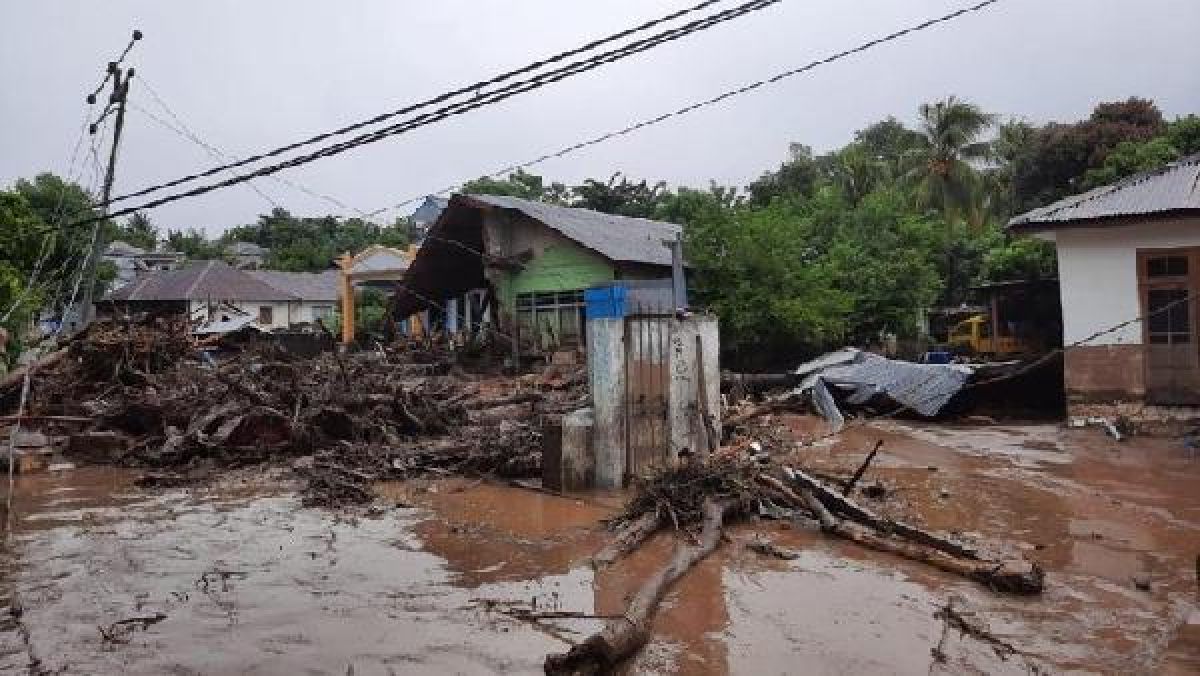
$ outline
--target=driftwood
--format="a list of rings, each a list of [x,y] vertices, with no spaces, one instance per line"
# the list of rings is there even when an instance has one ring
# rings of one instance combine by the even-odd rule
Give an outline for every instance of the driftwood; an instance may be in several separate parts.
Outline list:
[[[538,402],[544,399],[544,396],[536,392],[527,392],[501,398],[469,401],[464,404],[464,408],[471,410],[481,410],[511,405]]]
[[[972,559],[979,559],[979,554],[975,549],[960,543],[902,522],[883,517],[831,489],[807,473],[791,468],[784,468],[785,473],[796,486],[809,490],[834,513],[867,526],[883,534],[894,534],[957,557]]]
[[[1021,594],[1039,594],[1043,588],[1043,572],[1038,565],[1024,560],[1014,560],[995,562],[959,557],[921,543],[906,541],[882,535],[863,525],[847,519],[843,520],[833,515],[826,504],[811,490],[803,487],[798,493],[821,523],[822,530],[875,550],[890,553],[972,579],[998,591]]]
[[[602,566],[611,564],[627,555],[638,547],[645,540],[663,525],[663,520],[658,510],[652,510],[622,527],[613,540],[592,558],[593,566],[598,568]]]
[[[655,610],[670,587],[696,564],[712,553],[720,544],[724,517],[739,504],[734,500],[716,500],[709,498],[704,501],[703,528],[697,545],[679,544],[668,564],[645,582],[631,600],[623,617],[608,621],[601,631],[591,636],[564,654],[548,655],[544,666],[546,674],[594,674],[610,669],[634,653],[649,640],[651,620]]]
[[[81,424],[88,424],[96,422],[96,418],[88,416],[48,415],[35,415],[26,414],[22,415],[8,415],[0,416],[0,422],[5,423],[24,421],[30,421]]]

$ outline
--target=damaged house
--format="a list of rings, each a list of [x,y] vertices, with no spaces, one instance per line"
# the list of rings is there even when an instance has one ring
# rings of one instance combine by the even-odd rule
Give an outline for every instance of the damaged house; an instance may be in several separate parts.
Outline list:
[[[102,306],[115,307],[135,312],[145,311],[186,314],[193,323],[234,322],[239,326],[251,324],[262,330],[286,329],[332,316],[337,300],[337,270],[318,273],[297,273],[273,271],[249,271],[237,269],[222,261],[212,260],[192,263],[177,270],[150,273],[132,283],[111,292],[101,301]]]
[[[1161,168],[1055,202],[1010,220],[1009,231],[1029,234],[1055,243],[1058,258],[1065,355],[1065,385],[1070,415],[1128,415],[1150,421],[1172,411],[1153,406],[1200,406],[1200,334],[1197,327],[1197,295],[1200,291],[1200,155],[1193,155]]]
[[[585,289],[630,280],[661,280],[671,277],[672,249],[667,245],[681,237],[681,226],[652,220],[620,216],[504,196],[480,195],[454,195],[432,226],[397,291],[395,310],[398,319],[429,310],[431,321],[448,330],[470,330],[487,317],[503,335],[515,337],[520,354],[533,354],[580,346],[585,340]]]

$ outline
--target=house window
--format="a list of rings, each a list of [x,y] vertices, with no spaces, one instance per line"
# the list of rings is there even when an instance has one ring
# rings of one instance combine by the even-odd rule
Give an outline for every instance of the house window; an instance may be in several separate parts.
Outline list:
[[[270,306],[259,306],[258,323],[261,325],[268,326],[273,325],[273,308]]]
[[[331,318],[333,314],[333,307],[330,305],[315,305],[312,309],[312,316],[314,321],[319,320],[326,320]]]
[[[520,341],[524,349],[545,350],[582,345],[584,341],[584,303],[582,290],[518,294],[516,300],[516,315]]]
[[[1189,269],[1189,261],[1187,255],[1169,255],[1167,256],[1155,256],[1145,258],[1146,274],[1147,278],[1178,277],[1187,276]]]
[[[1147,291],[1147,333],[1150,344],[1185,344],[1191,342],[1190,306],[1188,289],[1151,289]]]

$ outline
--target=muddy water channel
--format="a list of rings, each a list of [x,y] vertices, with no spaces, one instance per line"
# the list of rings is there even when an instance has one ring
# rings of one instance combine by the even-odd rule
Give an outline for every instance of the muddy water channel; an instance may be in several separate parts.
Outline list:
[[[15,609],[0,615],[0,670],[88,674],[274,674],[539,673],[546,653],[560,651],[597,628],[600,620],[573,618],[530,623],[504,611],[513,608],[619,615],[626,597],[668,557],[673,539],[661,536],[627,560],[597,574],[587,560],[607,539],[599,522],[619,508],[620,496],[597,495],[571,499],[467,480],[417,481],[380,486],[379,508],[350,515],[303,508],[283,473],[235,474],[212,487],[147,491],[132,485],[136,474],[114,469],[83,468],[20,479],[0,562],[0,597]],[[811,465],[837,471],[852,466],[876,438],[886,442],[873,476],[890,489],[879,509],[919,519],[935,528],[964,531],[1025,552],[1048,569],[1045,595],[1016,600],[920,566],[829,539],[804,525],[764,521],[736,526],[719,552],[693,570],[668,596],[656,620],[654,641],[625,669],[628,673],[875,674],[1080,672],[1121,673],[1200,673],[1200,621],[1195,560],[1200,551],[1200,462],[1167,442],[1134,441],[1117,447],[1096,433],[1050,427],[952,428],[891,424],[849,432],[835,444],[793,450]],[[1019,653],[948,628],[936,612],[951,599],[959,612]],[[797,552],[795,560],[768,559],[744,546],[758,536]],[[812,431],[812,420],[791,420],[798,439]]]

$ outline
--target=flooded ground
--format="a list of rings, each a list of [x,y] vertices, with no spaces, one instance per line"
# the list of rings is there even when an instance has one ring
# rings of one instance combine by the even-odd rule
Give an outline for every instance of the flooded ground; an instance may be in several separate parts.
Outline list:
[[[546,653],[560,651],[600,625],[597,619],[562,619],[534,624],[503,612],[515,608],[611,615],[622,611],[625,597],[669,554],[673,539],[661,536],[626,561],[595,574],[586,560],[607,538],[599,522],[619,508],[620,496],[598,495],[567,499],[512,487],[453,479],[381,485],[380,509],[353,518],[302,508],[283,474],[237,474],[217,485],[185,490],[141,490],[127,471],[88,468],[21,479],[0,565],[0,587],[18,610],[0,615],[0,668],[22,673],[33,659],[44,673],[265,674],[538,673]],[[1196,557],[1200,554],[1200,466],[1177,441],[1137,439],[1120,445],[1094,430],[1062,430],[1051,425],[966,427],[889,422],[849,430],[832,444],[777,449],[824,470],[851,470],[878,438],[885,444],[867,482],[881,481],[890,496],[876,506],[941,529],[960,531],[1023,551],[1047,568],[1046,592],[1041,597],[1015,600],[933,570],[828,538],[802,525],[762,522],[735,527],[718,553],[692,571],[669,595],[656,619],[654,642],[626,669],[629,673],[876,674],[1081,672],[1086,673],[1197,673],[1200,669],[1200,619]],[[961,614],[1021,652],[1015,655],[947,627],[935,613],[950,600]],[[757,536],[799,552],[795,561],[768,559],[743,546]],[[817,433],[821,424],[810,418],[784,417],[798,440]]]

